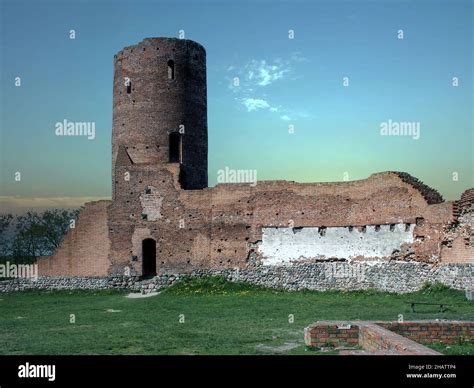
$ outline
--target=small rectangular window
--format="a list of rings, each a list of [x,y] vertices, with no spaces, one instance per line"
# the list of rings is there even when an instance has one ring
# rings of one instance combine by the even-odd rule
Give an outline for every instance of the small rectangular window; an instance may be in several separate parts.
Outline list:
[[[175,67],[174,62],[173,60],[169,60],[167,64],[168,64],[168,79],[173,80],[174,80],[175,76]]]

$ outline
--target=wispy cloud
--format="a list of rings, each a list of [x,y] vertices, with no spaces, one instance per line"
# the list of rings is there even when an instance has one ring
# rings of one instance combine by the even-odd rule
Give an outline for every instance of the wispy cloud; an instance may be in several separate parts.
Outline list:
[[[267,86],[278,80],[283,78],[285,74],[290,71],[288,63],[283,63],[279,58],[272,63],[269,63],[265,60],[253,60],[248,63],[245,68],[246,74],[248,80],[253,82],[259,86]]]
[[[246,107],[248,112],[255,111],[262,109],[268,109],[272,111],[277,108],[275,108],[270,106],[268,102],[267,101],[262,99],[247,98],[244,98],[240,99],[241,103]]]
[[[249,61],[244,65],[240,67],[234,66],[235,65],[228,66],[227,71],[232,72],[239,78],[239,84],[235,85],[234,81],[235,77],[229,78],[230,84],[230,88],[236,91],[250,91],[271,85],[276,81],[283,79],[285,75],[291,72],[290,60],[282,60],[280,57],[271,61],[269,61],[262,59],[254,59]]]
[[[288,59],[276,58],[272,60],[260,59],[252,59],[242,66],[229,65],[226,72],[234,74],[228,76],[229,88],[239,96],[235,99],[246,108],[247,112],[253,112],[266,110],[274,113],[278,113],[281,120],[290,121],[293,115],[289,111],[278,104],[273,103],[268,97],[265,91],[273,84],[285,80],[291,74],[293,64],[308,61],[298,52],[294,52]]]

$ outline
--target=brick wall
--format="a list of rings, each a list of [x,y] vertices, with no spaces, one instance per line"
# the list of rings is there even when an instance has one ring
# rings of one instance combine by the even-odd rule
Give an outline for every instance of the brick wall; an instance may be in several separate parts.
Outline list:
[[[110,201],[104,201],[88,202],[80,213],[75,229],[70,229],[61,242],[59,247],[56,251],[53,256],[43,257],[38,260],[38,271],[40,276],[106,276],[109,271],[109,258],[110,242],[108,234],[107,221],[107,208],[110,204]]]
[[[378,352],[380,351],[391,352],[394,354],[431,355],[439,354],[438,353],[410,339],[388,330],[377,324],[369,322],[364,322],[359,324],[359,345],[368,352]]]
[[[122,272],[124,266],[132,266],[140,273],[141,260],[139,248],[132,242],[135,229],[145,230],[149,236],[157,241],[157,268],[159,273],[191,271],[198,268],[244,268],[252,255],[260,255],[258,245],[262,240],[262,227],[347,227],[361,228],[368,226],[373,229],[376,225],[407,224],[413,232],[414,242],[400,251],[397,258],[431,262],[438,260],[444,225],[452,221],[452,203],[442,203],[429,205],[421,193],[410,184],[405,182],[395,173],[378,173],[360,181],[329,183],[299,183],[284,181],[262,181],[253,186],[246,184],[220,184],[215,187],[201,190],[181,190],[179,183],[179,167],[170,164],[157,167],[139,164],[116,166],[116,177],[122,177],[127,172],[131,175],[129,180],[118,178],[115,184],[115,199],[109,210],[109,226],[112,244],[111,258],[114,272]],[[130,261],[138,252],[138,262]]]
[[[359,343],[359,326],[353,323],[347,323],[340,321],[336,322],[326,321],[321,322],[317,322],[306,328],[304,333],[305,337],[305,343],[309,346],[324,347],[329,345],[337,347],[338,346],[357,346]]]
[[[455,220],[446,226],[441,248],[441,256],[442,262],[451,263],[474,263],[474,189],[469,189],[462,194],[460,200],[453,203],[453,211],[456,215]]]
[[[76,230],[68,234],[54,258],[39,260],[43,273],[83,276],[123,272],[125,267],[131,267],[137,274],[141,274],[141,238],[153,238],[157,243],[157,269],[159,273],[185,273],[201,268],[246,268],[252,255],[258,258],[261,253],[258,248],[261,241],[263,227],[288,227],[290,222],[293,227],[358,227],[368,226],[407,223],[413,231],[414,241],[397,254],[396,259],[434,262],[449,249],[453,253],[462,242],[460,250],[466,249],[464,256],[445,255],[442,261],[473,263],[472,247],[465,248],[465,241],[454,240],[450,248],[443,245],[446,226],[453,220],[452,203],[427,204],[423,196],[393,173],[379,173],[361,181],[337,183],[298,184],[293,182],[260,182],[254,187],[243,184],[227,184],[201,190],[181,190],[179,184],[179,165],[170,164],[158,169],[150,165],[117,166],[117,176],[130,172],[130,180],[118,179],[115,186],[117,191],[114,202],[88,203],[78,220]]]
[[[441,254],[442,262],[449,263],[474,263],[474,247],[470,246],[469,241],[466,237],[459,236],[453,240],[449,247],[447,246],[442,246]]]
[[[377,324],[414,341],[427,344],[432,343],[453,344],[465,341],[474,341],[474,322],[450,321],[411,321],[409,322],[377,322]]]
[[[472,189],[465,190],[461,195],[459,203],[460,207],[460,208],[465,210],[471,208],[474,203],[474,188],[470,188]]]
[[[364,350],[342,351],[341,354],[382,354],[405,355],[436,355],[440,353],[423,346],[423,343],[439,343],[452,344],[464,340],[474,340],[473,322],[448,321],[444,322],[434,321],[416,321],[400,323],[396,322],[342,321],[319,321],[305,328],[305,342],[306,346],[326,347],[331,345],[337,347],[360,347]]]

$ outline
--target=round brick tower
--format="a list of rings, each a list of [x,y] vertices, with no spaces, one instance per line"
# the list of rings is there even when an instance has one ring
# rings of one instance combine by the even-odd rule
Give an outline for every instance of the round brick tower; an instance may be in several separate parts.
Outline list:
[[[203,46],[190,40],[171,38],[146,38],[139,44],[127,47],[115,55],[114,60],[113,113],[112,148],[112,166],[114,174],[122,159],[127,159],[128,163],[160,167],[167,163],[180,163],[180,182],[183,189],[199,189],[207,187],[207,101],[206,78],[206,53]]]

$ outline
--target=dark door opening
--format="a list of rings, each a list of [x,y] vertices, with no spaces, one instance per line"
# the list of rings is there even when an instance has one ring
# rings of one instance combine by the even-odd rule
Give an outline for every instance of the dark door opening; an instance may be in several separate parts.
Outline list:
[[[156,240],[149,238],[142,241],[142,276],[152,276],[156,275]]]
[[[172,163],[181,163],[181,134],[177,132],[172,132],[169,136],[169,162]]]

